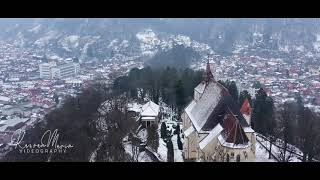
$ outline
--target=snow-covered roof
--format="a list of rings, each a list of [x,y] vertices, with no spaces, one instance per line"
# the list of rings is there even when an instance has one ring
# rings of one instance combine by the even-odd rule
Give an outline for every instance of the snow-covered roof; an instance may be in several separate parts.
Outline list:
[[[76,79],[69,79],[65,80],[65,83],[74,84],[79,84],[83,83],[82,80]]]
[[[249,115],[243,114],[243,116],[247,122],[249,125],[250,123],[251,116]]]
[[[205,88],[205,85],[207,84],[204,83],[200,83],[199,85],[195,87],[195,90],[200,93],[204,93],[203,92]]]
[[[217,126],[213,129],[210,131],[209,135],[204,138],[199,144],[199,146],[201,150],[205,148],[213,139],[223,131],[223,127],[219,124],[217,124]]]
[[[6,102],[10,101],[10,98],[4,96],[0,96],[0,101],[6,101]]]
[[[4,125],[0,127],[0,132],[3,131],[4,131],[9,127],[13,127],[19,123],[21,122],[25,122],[29,120],[29,118],[23,118],[15,117],[17,118],[10,119],[3,121],[1,121],[1,124],[5,124]]]
[[[141,116],[158,116],[159,110],[159,105],[158,105],[151,101],[149,101],[149,102],[142,106]]]
[[[212,81],[208,84],[207,84],[202,95],[198,101],[196,102],[191,102],[187,108],[186,107],[185,111],[191,120],[197,131],[199,132],[200,130],[206,122],[210,115],[213,111],[219,102],[222,96],[221,95],[222,88],[215,82]]]
[[[140,119],[145,120],[152,120],[156,118],[154,117],[150,117],[146,116],[148,117],[143,117]]]
[[[251,144],[250,140],[248,143],[244,144],[238,144],[230,143],[226,142],[226,141],[221,134],[218,136],[218,139],[221,145],[225,147],[233,148],[238,149],[243,149],[249,147]]]
[[[244,131],[244,132],[249,133],[251,133],[256,132],[250,127],[243,127]]]
[[[193,126],[190,127],[185,131],[184,132],[185,137],[187,137],[191,134],[193,134],[191,133],[195,131],[193,130],[195,130]]]
[[[142,105],[139,104],[135,102],[133,103],[129,103],[128,106],[128,110],[130,111],[139,112],[140,114],[142,106]]]

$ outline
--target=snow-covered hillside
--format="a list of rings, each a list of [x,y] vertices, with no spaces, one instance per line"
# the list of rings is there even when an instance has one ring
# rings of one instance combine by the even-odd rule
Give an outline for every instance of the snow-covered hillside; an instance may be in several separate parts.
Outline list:
[[[190,47],[201,54],[201,55],[212,54],[213,54],[213,51],[208,44],[202,43],[196,41],[191,39],[190,37],[180,34],[175,35],[171,34],[163,33],[157,33],[153,31],[153,30],[149,28],[142,31],[136,34],[136,36],[140,43],[140,48],[143,56],[144,55],[153,55],[159,51],[159,50],[166,51],[170,49],[175,45],[183,45],[186,47]]]
[[[54,19],[16,19],[1,19],[0,28],[4,30],[0,32],[0,40],[16,42],[23,42],[24,46],[43,47],[47,44],[50,51],[64,50],[68,53],[76,53],[71,47],[84,48],[86,42],[82,42],[87,37],[101,36],[96,45],[107,53],[107,50],[113,46],[129,48],[140,50],[142,55],[151,55],[155,53],[158,48],[165,49],[170,48],[173,43],[182,44],[204,50],[207,49],[205,43],[212,47],[215,52],[226,50],[235,51],[235,47],[239,45],[248,46],[258,46],[262,48],[278,50],[284,52],[297,51],[306,52],[319,51],[319,42],[320,24],[318,19],[250,19],[245,20],[236,18],[232,19],[212,19],[208,18],[202,19],[169,19],[165,18],[139,19],[119,19],[115,18],[101,19],[80,18],[74,19],[66,19],[62,18]],[[118,44],[111,45],[115,39],[118,39]]]

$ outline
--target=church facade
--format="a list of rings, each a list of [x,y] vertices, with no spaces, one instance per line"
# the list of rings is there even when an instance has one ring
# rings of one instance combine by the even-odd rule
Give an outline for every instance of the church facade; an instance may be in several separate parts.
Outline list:
[[[205,162],[232,162],[255,161],[255,147],[256,139],[254,131],[250,126],[251,114],[252,110],[248,101],[246,99],[241,108],[234,100],[226,88],[221,84],[215,80],[210,69],[210,65],[208,61],[204,79],[194,90],[194,98],[187,106],[184,110],[181,116],[183,123],[184,142],[183,147],[183,155],[185,160]]]

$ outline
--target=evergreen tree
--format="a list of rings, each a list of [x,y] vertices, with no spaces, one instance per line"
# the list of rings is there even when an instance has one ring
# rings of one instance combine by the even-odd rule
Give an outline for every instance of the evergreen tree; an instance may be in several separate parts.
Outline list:
[[[178,80],[176,84],[175,90],[176,96],[176,103],[178,108],[178,112],[179,116],[180,116],[183,106],[185,103],[184,87],[184,86],[181,80]]]
[[[299,125],[297,126],[303,126],[303,122],[304,123],[303,121],[304,117],[303,118],[304,112],[304,105],[303,100],[300,94],[297,94],[295,100],[296,98],[297,112],[297,122],[295,122]]]
[[[266,120],[265,118],[266,124],[266,133],[268,136],[272,136],[274,133],[273,131],[275,127],[274,112],[274,103],[272,98],[268,96],[266,99],[265,104],[265,116]]]
[[[237,102],[239,98],[238,99],[239,95],[238,90],[235,82],[233,81],[231,81],[228,89],[229,91],[229,92],[235,101]]]
[[[58,103],[59,105],[59,96],[55,93],[54,92],[53,99],[57,105]]]
[[[273,124],[273,108],[274,104],[272,98],[267,96],[266,92],[261,88],[257,91],[256,96],[256,97],[254,101],[253,111],[252,118],[252,127],[258,132],[265,135],[270,134],[270,132],[267,132],[272,128]]]
[[[185,47],[184,45],[176,45],[174,44],[172,48],[170,50],[166,51],[160,51],[151,58],[147,63],[151,65],[153,67],[159,67],[168,66],[179,68],[184,68],[188,67],[191,62],[195,59],[198,59],[200,56],[200,54],[189,47]]]
[[[183,145],[181,141],[180,134],[177,134],[177,141],[178,149],[181,150],[183,149]]]
[[[163,102],[164,102],[170,106],[177,106],[180,113],[182,109],[193,97],[193,91],[194,87],[200,83],[202,79],[202,75],[201,71],[194,71],[190,69],[180,70],[178,71],[177,69],[168,67],[164,68],[154,69],[148,67],[141,69],[133,68],[127,76],[122,76],[115,79],[113,85],[112,90],[118,94],[128,93],[130,98],[137,99],[139,91],[139,98],[145,99],[144,98],[146,94],[153,101],[158,104],[159,99],[161,98]]]
[[[262,86],[260,82],[259,81],[255,81],[253,85],[253,88],[258,89],[262,88]]]
[[[170,162],[174,162],[174,153],[173,144],[170,138],[169,138],[167,142],[167,150],[168,148],[167,153],[167,161]]]
[[[151,124],[147,129],[148,134],[147,141],[147,145],[149,145],[153,150],[157,151],[159,144],[158,130],[158,128],[156,124]]]
[[[178,134],[179,136],[180,132],[180,125],[178,123],[177,126],[176,126],[174,134]]]
[[[87,56],[90,57],[94,57],[95,55],[95,48],[91,46],[88,46],[87,51]]]
[[[166,138],[167,132],[167,130],[165,122],[162,122],[161,127],[161,137],[162,139],[166,139],[167,137]]]
[[[78,63],[79,63],[79,58],[78,57],[74,57],[73,62]]]
[[[239,104],[240,106],[244,103],[245,99],[248,99],[249,102],[252,107],[252,102],[251,95],[247,92],[249,91],[245,90],[241,92],[239,96]]]
[[[236,102],[238,102],[239,96],[238,89],[235,82],[233,81],[228,81],[230,80],[223,81],[219,80],[218,82],[222,84],[223,86],[227,88],[230,94]]]

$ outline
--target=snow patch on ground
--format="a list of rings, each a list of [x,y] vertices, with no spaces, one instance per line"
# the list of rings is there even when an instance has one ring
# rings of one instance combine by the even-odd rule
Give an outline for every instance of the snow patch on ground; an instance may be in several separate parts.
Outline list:
[[[147,142],[147,135],[148,137],[147,130],[145,129],[143,129],[139,131],[137,135],[138,137],[141,141],[143,143]]]
[[[147,151],[141,151],[143,152],[139,152],[138,157],[138,162],[153,162],[152,158],[148,155],[149,154],[145,152]],[[126,153],[132,157],[133,157],[132,146],[131,142],[124,142],[123,145]],[[138,148],[137,146],[136,148]]]
[[[78,42],[80,38],[80,36],[76,35],[72,35],[67,37],[66,36],[65,40],[70,43],[71,43],[72,45],[73,43],[76,48],[78,46]]]
[[[77,48],[79,46],[79,42],[80,36],[76,35],[71,35],[66,37],[61,41],[61,42],[62,47],[66,50],[69,51],[71,51],[71,49]]]
[[[46,35],[40,38],[36,41],[35,42],[36,45],[40,46],[44,46],[52,39],[56,37],[57,33],[58,32],[52,31],[50,31],[46,33]]]
[[[314,42],[313,45],[315,51],[320,52],[320,42],[318,41],[316,42]]]
[[[90,157],[89,162],[95,162],[97,154],[97,152],[100,148],[102,144],[102,142],[100,142],[96,150],[92,153]]]
[[[183,35],[179,34],[175,35],[169,34],[171,35],[165,34],[157,34],[151,29],[144,29],[146,30],[140,32],[136,34],[137,39],[140,41],[140,47],[143,55],[153,56],[159,49],[163,51],[166,51],[170,49],[175,45],[183,45],[186,47],[190,47],[201,54],[211,54],[214,52],[213,51],[209,45],[204,43],[200,43],[191,39],[190,37]]]
[[[272,146],[271,151],[277,158],[280,153],[280,149],[277,146],[273,145]],[[259,141],[265,146],[269,148],[270,146],[270,142],[265,140],[262,138],[258,136],[257,135],[257,140]],[[291,160],[290,158],[290,162],[301,162],[300,158],[297,155],[293,154]],[[294,148],[296,154],[302,155],[302,152],[297,148],[289,144],[288,146],[292,146],[290,147]],[[275,144],[280,145],[280,141],[282,140],[278,139],[277,140]],[[289,156],[289,152],[287,152],[286,155],[287,158]],[[260,143],[259,142],[255,143],[260,145]],[[267,154],[268,156],[268,153]]]
[[[132,149],[132,144],[130,142],[127,142],[123,143],[124,148],[126,153],[130,155],[132,157],[133,156]]]
[[[107,47],[108,48],[110,48],[114,46],[118,41],[118,39],[115,39],[111,41]]]
[[[173,144],[174,154],[174,162],[183,162],[183,159],[182,152],[183,151],[179,150],[177,143],[177,139],[178,135],[174,135],[171,139]]]
[[[139,162],[153,162],[153,161],[149,155],[144,151],[140,153],[139,152],[138,161]]]
[[[41,24],[38,25],[29,30],[29,32],[38,33],[41,29]]]
[[[304,52],[305,49],[304,46],[300,45],[302,46],[297,46],[296,49],[297,51]]]
[[[168,152],[166,144],[162,138],[159,138],[159,146],[157,152],[159,154],[159,158],[164,162],[168,161],[167,160],[167,150]]]
[[[140,46],[142,53],[142,55],[151,55],[155,53],[155,47],[158,45],[160,45],[160,41],[156,34],[150,29],[145,29],[145,30],[136,34],[137,39],[140,41]]]
[[[279,48],[279,50],[283,52],[289,53],[290,52],[289,47],[290,46],[286,45],[282,47],[281,45]]]
[[[133,111],[139,113],[141,112],[142,104],[136,103],[138,102],[134,102],[132,103],[128,103],[128,109],[129,111]]]
[[[271,158],[272,159],[268,159],[269,155],[268,151],[258,142],[256,142],[256,153],[255,151],[256,158],[256,162],[277,162],[276,160]]]

